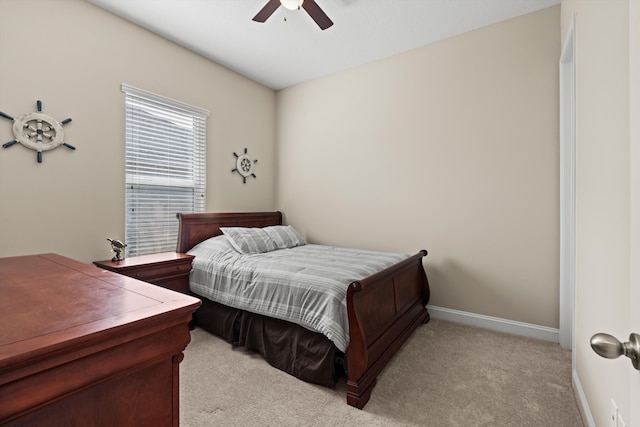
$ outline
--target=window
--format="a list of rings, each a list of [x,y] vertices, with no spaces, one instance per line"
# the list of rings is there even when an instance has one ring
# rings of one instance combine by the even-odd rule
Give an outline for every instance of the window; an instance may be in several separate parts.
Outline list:
[[[205,171],[206,121],[210,112],[122,84],[122,90],[126,96],[126,151],[125,155],[126,189],[125,241],[128,257],[176,250],[178,224],[176,212],[203,212],[205,208]]]

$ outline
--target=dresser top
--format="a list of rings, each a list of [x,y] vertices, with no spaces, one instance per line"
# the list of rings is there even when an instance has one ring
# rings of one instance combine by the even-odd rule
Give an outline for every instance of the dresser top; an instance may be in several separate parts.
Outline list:
[[[87,341],[103,342],[110,336],[120,334],[133,327],[144,328],[153,328],[154,324],[172,317],[185,319],[201,304],[198,299],[55,254],[41,254],[6,258],[0,258],[0,372],[11,364],[19,363],[22,358],[44,357],[63,348]]]

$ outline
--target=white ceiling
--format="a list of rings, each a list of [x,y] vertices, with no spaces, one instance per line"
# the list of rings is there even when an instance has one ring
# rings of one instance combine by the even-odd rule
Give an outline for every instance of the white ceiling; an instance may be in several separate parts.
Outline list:
[[[335,24],[323,32],[303,9],[290,11],[281,6],[265,23],[255,23],[252,19],[268,0],[86,0],[137,24],[275,90],[327,75],[373,61],[504,20],[558,4],[561,0],[315,0]]]

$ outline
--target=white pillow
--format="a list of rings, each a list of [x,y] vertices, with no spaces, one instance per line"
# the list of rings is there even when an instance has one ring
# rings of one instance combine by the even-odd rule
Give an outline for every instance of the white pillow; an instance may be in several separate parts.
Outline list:
[[[227,236],[232,246],[239,252],[245,254],[254,254],[268,252],[276,249],[276,245],[269,235],[261,228],[229,227],[221,227],[220,229],[223,234]]]
[[[262,229],[267,233],[274,243],[277,249],[282,249],[305,245],[306,243],[305,239],[290,225],[284,226],[284,225],[278,226],[269,226]]]

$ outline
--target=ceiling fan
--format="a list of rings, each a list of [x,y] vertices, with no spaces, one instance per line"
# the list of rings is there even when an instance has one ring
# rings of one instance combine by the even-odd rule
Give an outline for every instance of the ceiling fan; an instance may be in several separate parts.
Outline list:
[[[301,7],[305,9],[310,16],[323,31],[333,25],[333,22],[317,4],[315,0],[269,0],[265,6],[260,10],[253,20],[257,22],[264,22],[274,13],[277,8],[281,5],[290,10],[298,9]]]

